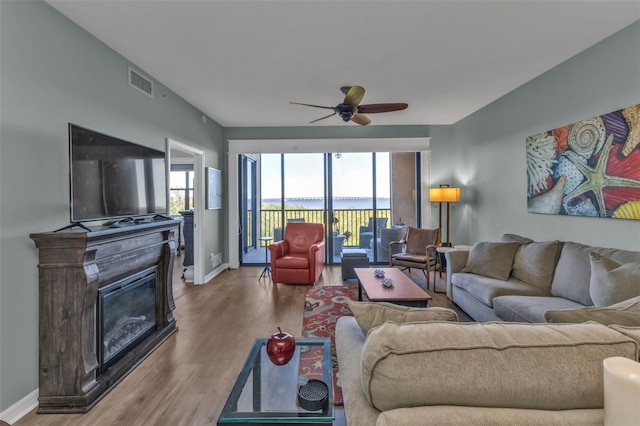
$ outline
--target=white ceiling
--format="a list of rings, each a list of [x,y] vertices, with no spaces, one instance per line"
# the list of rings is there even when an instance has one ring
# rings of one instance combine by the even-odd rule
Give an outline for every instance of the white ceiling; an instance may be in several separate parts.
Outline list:
[[[407,102],[410,107],[404,111],[371,115],[372,125],[414,125],[454,123],[640,18],[640,1],[302,1],[190,1],[186,0],[154,1],[49,0],[48,3],[183,98],[225,127],[344,125],[337,116],[314,124],[305,124],[330,112],[326,110],[290,105],[289,100],[335,107],[344,98],[339,88],[344,85],[362,85],[367,91],[362,103]]]

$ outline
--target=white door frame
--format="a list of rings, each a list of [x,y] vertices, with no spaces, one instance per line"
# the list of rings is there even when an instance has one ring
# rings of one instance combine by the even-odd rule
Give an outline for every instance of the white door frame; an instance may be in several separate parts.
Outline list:
[[[166,144],[167,166],[167,176],[169,176],[171,162],[170,153],[171,149],[173,149],[193,155],[194,173],[194,267],[194,284],[204,284],[204,219],[204,166],[205,160],[204,155],[204,151],[173,139],[167,137]],[[167,188],[167,200],[170,200],[169,191],[169,185]]]

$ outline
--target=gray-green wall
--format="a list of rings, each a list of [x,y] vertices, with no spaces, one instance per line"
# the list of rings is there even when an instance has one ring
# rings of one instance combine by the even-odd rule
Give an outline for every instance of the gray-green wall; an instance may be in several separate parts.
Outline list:
[[[130,87],[127,78],[129,62],[45,3],[38,1],[0,2],[0,81],[1,95],[0,158],[0,413],[38,387],[38,288],[37,252],[29,233],[54,230],[69,223],[68,122],[73,123],[165,151],[167,136],[205,151],[206,166],[226,169],[222,128],[209,118],[204,125],[201,120],[202,113],[155,81],[155,97],[151,98]],[[213,270],[208,253],[225,252],[222,211],[205,211],[204,225],[207,236],[204,256],[205,274]]]
[[[504,232],[518,233],[539,240],[559,239],[576,241],[595,245],[640,250],[640,221],[536,214],[527,213],[525,158],[525,141],[528,136],[640,103],[640,22],[635,23],[549,71],[452,126],[431,126],[432,168],[432,185],[442,182],[460,185],[462,189],[462,201],[452,211],[452,242],[463,243],[499,239]]]

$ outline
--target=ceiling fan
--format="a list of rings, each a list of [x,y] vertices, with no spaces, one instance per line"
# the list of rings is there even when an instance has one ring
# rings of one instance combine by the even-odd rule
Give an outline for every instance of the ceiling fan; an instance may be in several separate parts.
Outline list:
[[[344,122],[352,121],[360,125],[367,125],[371,123],[371,119],[364,114],[389,112],[403,110],[407,108],[409,104],[403,103],[384,103],[363,105],[359,105],[364,96],[365,90],[362,86],[344,86],[340,89],[345,95],[343,102],[334,107],[323,106],[294,102],[290,102],[290,104],[307,106],[334,110],[334,113],[309,122],[312,123],[334,116],[338,113]]]

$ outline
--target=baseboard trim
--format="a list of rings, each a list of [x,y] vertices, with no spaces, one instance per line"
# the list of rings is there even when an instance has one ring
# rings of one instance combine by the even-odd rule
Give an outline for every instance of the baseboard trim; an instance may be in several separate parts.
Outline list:
[[[38,406],[38,400],[39,390],[37,389],[31,392],[1,413],[0,414],[0,419],[11,424],[13,424],[17,422]]]
[[[211,272],[205,276],[204,281],[204,283],[206,283],[221,273],[229,269],[229,264],[227,263],[223,263]]]

